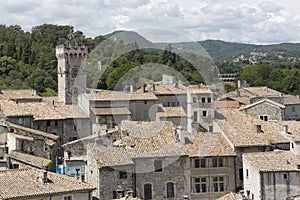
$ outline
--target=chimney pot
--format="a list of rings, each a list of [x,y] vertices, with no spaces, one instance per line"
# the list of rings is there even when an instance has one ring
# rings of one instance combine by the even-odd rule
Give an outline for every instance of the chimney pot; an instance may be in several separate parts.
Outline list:
[[[290,133],[288,131],[288,125],[284,125],[284,133],[286,134]]]

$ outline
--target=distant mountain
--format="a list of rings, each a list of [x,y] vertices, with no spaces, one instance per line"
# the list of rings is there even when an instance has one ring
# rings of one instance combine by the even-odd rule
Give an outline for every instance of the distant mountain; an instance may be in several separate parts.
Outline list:
[[[237,61],[245,60],[248,62],[256,62],[261,61],[266,62],[277,61],[281,62],[285,61],[298,60],[300,59],[300,43],[286,43],[267,45],[260,45],[239,43],[220,41],[222,40],[211,40],[199,41],[198,43],[192,42],[166,43],[153,43],[142,36],[135,32],[129,31],[116,31],[110,34],[104,36],[108,38],[117,40],[121,40],[125,43],[131,43],[135,42],[139,48],[151,48],[162,49],[171,48],[173,52],[178,53],[183,51],[188,52],[197,52],[204,56],[208,56],[212,57],[216,61],[226,61],[230,62],[234,60]]]
[[[199,43],[208,53],[212,57],[217,61],[231,61],[235,58],[241,57],[243,55],[246,57],[254,56],[259,54],[263,55],[264,59],[271,59],[285,57],[289,60],[293,58],[300,58],[300,43],[286,43],[267,45],[260,45],[248,44],[238,43],[226,42],[218,40],[207,40],[205,41],[200,41]]]

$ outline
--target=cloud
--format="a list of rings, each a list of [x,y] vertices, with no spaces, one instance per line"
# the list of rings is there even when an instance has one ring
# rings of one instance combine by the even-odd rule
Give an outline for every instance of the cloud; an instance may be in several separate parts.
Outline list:
[[[46,23],[57,24],[70,25],[74,26],[76,30],[81,30],[88,36],[94,37],[95,36],[108,33],[118,29],[138,29],[148,27],[154,27],[172,30],[195,40],[218,39],[235,42],[258,43],[269,43],[295,41],[299,41],[300,35],[300,15],[294,10],[298,2],[294,0],[247,0],[242,2],[238,0],[226,0],[228,1],[214,0],[199,1],[195,0],[179,0],[175,1],[167,0],[128,0],[124,1],[112,0],[88,0],[84,1],[68,0],[9,0],[1,2],[0,15],[0,23],[8,25],[15,24],[21,25],[24,29],[29,30],[34,26]]]

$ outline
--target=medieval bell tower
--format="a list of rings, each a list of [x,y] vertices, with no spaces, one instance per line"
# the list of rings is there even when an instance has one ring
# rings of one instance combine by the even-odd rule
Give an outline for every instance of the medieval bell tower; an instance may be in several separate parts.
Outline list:
[[[69,44],[57,45],[56,48],[56,56],[58,60],[58,101],[67,104],[72,104],[77,103],[77,96],[85,90],[86,86],[86,63],[87,55],[88,51],[86,46],[82,45],[81,46],[73,45]]]

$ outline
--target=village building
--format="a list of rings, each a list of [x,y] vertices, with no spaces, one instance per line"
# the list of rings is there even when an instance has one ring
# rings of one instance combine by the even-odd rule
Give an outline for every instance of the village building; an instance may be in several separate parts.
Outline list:
[[[8,154],[8,158],[10,158],[8,164],[7,168],[19,168],[20,166],[19,161],[22,165],[27,164],[31,166],[35,166],[34,161],[28,163],[26,160],[28,156],[18,154],[17,152],[21,153],[28,154],[35,156],[36,157],[30,157],[36,160],[42,160],[46,162],[41,164],[45,165],[49,168],[47,169],[54,171],[55,169],[55,161],[57,157],[57,141],[59,138],[58,136],[37,130],[25,127],[18,125],[2,120],[0,124],[2,130],[2,134],[6,135],[6,147],[4,154]],[[42,165],[40,164],[36,164],[39,169]],[[51,162],[47,161],[50,160]]]
[[[295,154],[291,151],[276,150],[269,152],[246,153],[243,155],[244,177],[244,190],[247,197],[253,199],[257,200],[290,199],[299,199],[300,195],[299,183],[300,179],[300,161],[299,154]]]
[[[244,112],[244,113],[249,115],[260,119],[266,121],[280,121],[284,120],[285,114],[285,106],[269,99],[263,99],[261,100],[256,102],[242,107],[241,106],[240,111]]]
[[[239,101],[244,105],[248,105],[253,104],[253,103],[262,101],[264,99],[268,99],[278,103],[282,105],[281,107],[284,106],[284,114],[281,120],[291,120],[296,119],[300,117],[300,101],[299,96],[288,95],[267,87],[241,87],[234,91],[230,92],[226,94],[226,96]]]
[[[237,191],[243,189],[243,180],[244,178],[243,173],[242,154],[249,152],[260,152],[271,151],[277,149],[290,150],[290,143],[288,139],[282,134],[283,127],[279,130],[270,123],[260,119],[256,117],[253,117],[235,109],[227,109],[222,111],[222,113],[217,116],[220,118],[215,120],[214,129],[215,132],[221,132],[226,139],[226,140],[237,155],[235,166],[236,180],[236,187]]]
[[[68,200],[92,200],[92,192],[95,188],[90,184],[81,182],[72,177],[61,175],[43,170],[31,169],[17,169],[2,171],[0,171],[0,200],[13,200],[18,199],[35,200],[39,199]]]

